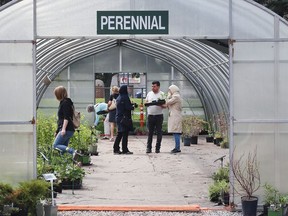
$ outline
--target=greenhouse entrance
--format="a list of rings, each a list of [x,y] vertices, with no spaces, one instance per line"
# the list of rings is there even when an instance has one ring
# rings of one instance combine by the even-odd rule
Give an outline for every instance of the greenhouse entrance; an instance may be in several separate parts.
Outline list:
[[[1,181],[14,183],[36,177],[37,153],[37,109],[55,110],[57,102],[48,99],[53,97],[51,89],[57,84],[64,84],[69,90],[69,96],[75,99],[77,108],[84,112],[87,102],[94,103],[95,73],[111,73],[115,72],[128,73],[147,73],[146,86],[149,81],[160,78],[165,84],[164,89],[173,83],[180,86],[184,97],[186,93],[192,94],[200,102],[199,106],[205,119],[210,120],[218,113],[226,113],[229,130],[230,156],[237,145],[237,156],[257,148],[258,157],[262,182],[269,182],[284,192],[288,192],[286,185],[287,171],[285,167],[287,160],[286,153],[288,149],[284,144],[288,134],[287,105],[286,94],[287,90],[288,38],[287,22],[270,11],[250,1],[228,0],[217,0],[212,2],[208,0],[152,1],[122,0],[113,5],[101,0],[77,4],[73,1],[49,2],[42,0],[26,0],[24,1],[13,1],[0,8],[0,25],[6,30],[0,32],[0,65],[2,77],[0,96],[5,103],[0,114],[2,151],[1,156]],[[86,60],[85,68],[77,67]],[[262,197],[263,193],[261,188],[257,193]],[[234,180],[231,176],[230,182],[234,187]],[[149,79],[149,72],[155,74]],[[236,194],[231,190],[233,197],[237,198]],[[139,70],[139,65],[146,66]],[[111,61],[106,57],[113,57]],[[185,89],[194,89],[191,92]]]

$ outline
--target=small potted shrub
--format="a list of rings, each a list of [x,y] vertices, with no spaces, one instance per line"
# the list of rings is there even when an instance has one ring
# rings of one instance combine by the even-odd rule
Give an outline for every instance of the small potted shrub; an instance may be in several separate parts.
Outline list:
[[[18,208],[16,209],[11,209],[14,207],[10,206],[12,204],[8,197],[11,197],[13,192],[13,187],[9,184],[4,183],[0,183],[0,215],[8,215],[19,210]]]
[[[229,205],[229,201],[230,195],[229,196],[230,187],[229,180],[228,182],[224,180],[223,180],[219,182],[219,184],[221,191],[221,199],[223,204],[225,205]]]
[[[232,155],[232,160],[230,161],[231,165],[232,172],[236,183],[234,186],[235,191],[241,196],[242,210],[244,216],[252,216],[257,214],[258,197],[253,194],[260,188],[260,179],[259,164],[257,160],[257,148],[250,152],[246,155],[244,153],[236,158],[235,152],[236,148],[235,148]]]
[[[230,187],[229,182],[229,164],[227,164],[227,165],[217,170],[217,172],[213,173],[212,178],[213,180],[213,184],[209,186],[209,197],[212,202],[218,202],[222,204],[222,203],[226,205],[229,204],[229,191]]]
[[[198,117],[193,115],[185,116],[183,116],[182,121],[182,130],[184,145],[190,146],[190,144],[191,143],[193,144],[197,144],[197,140],[199,133],[203,130],[205,123],[205,121]],[[194,138],[194,142],[192,141],[192,137]],[[190,142],[189,144],[189,140]]]
[[[197,144],[198,142],[198,136],[202,130],[203,130],[206,123],[204,120],[196,116],[191,116],[192,126],[191,131],[192,139],[191,143],[193,144]],[[193,139],[194,137],[194,141]]]
[[[65,189],[80,189],[82,186],[82,182],[85,175],[85,172],[81,167],[77,166],[65,166],[67,167],[63,167],[57,170],[57,172],[62,183],[62,188]]]
[[[188,116],[183,116],[182,119],[182,133],[184,146],[190,146],[191,142],[192,132],[192,120],[191,116],[186,115]]]
[[[35,215],[36,213],[36,207],[40,200],[43,199],[49,198],[51,191],[49,188],[50,184],[46,181],[37,179],[33,179],[28,181],[20,182],[18,187],[14,188],[11,194],[6,194],[5,200],[6,204],[12,205],[13,203],[13,206],[18,208],[17,212],[15,212],[11,215],[21,215],[19,216],[31,214],[29,215]]]
[[[71,147],[78,150],[80,154],[77,159],[78,162],[82,165],[90,165],[91,163],[91,154],[89,150],[89,147],[92,143],[91,134],[91,130],[88,128],[81,125],[79,129],[76,129],[75,134],[71,139],[70,142]]]
[[[223,136],[222,136],[221,132],[217,131],[214,133],[214,144],[218,146],[220,146],[220,144],[223,140]]]
[[[273,216],[278,216],[287,215],[287,209],[288,199],[288,195],[286,194],[281,194],[278,189],[277,189],[273,186],[271,184],[265,183],[264,186],[264,215]]]
[[[225,137],[220,143],[220,147],[223,148],[229,148],[229,144],[228,137]]]
[[[88,147],[88,153],[92,155],[98,156],[98,154],[99,154],[97,150],[98,150],[98,144],[97,146],[98,140],[98,139],[100,136],[100,134],[101,132],[95,129],[94,125],[93,127],[90,127],[91,132],[90,139],[91,141]]]
[[[213,143],[214,139],[214,132],[211,125],[211,120],[206,123],[208,135],[206,137],[206,142],[209,143]]]

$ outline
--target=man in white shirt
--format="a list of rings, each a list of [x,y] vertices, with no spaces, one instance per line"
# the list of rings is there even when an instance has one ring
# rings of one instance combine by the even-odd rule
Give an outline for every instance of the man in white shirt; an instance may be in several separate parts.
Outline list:
[[[147,142],[147,146],[146,153],[151,153],[153,136],[156,128],[157,136],[155,151],[156,153],[160,153],[160,150],[162,138],[162,134],[163,114],[163,108],[159,105],[149,105],[151,106],[147,106],[148,120],[148,128],[149,132]],[[160,89],[160,82],[158,81],[153,81],[152,84],[152,91],[150,91],[147,95],[145,100],[145,104],[150,103],[153,101],[157,101],[157,100],[162,98],[164,94]]]

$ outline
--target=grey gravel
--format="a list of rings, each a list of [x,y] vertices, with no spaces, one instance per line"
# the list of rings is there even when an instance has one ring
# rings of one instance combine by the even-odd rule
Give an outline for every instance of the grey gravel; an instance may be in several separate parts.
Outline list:
[[[192,212],[170,212],[160,211],[154,212],[156,211],[136,212],[131,212],[111,211],[67,211],[65,212],[58,212],[58,216],[109,216],[158,216],[207,216],[239,216],[243,215],[239,212],[219,211],[210,211]]]

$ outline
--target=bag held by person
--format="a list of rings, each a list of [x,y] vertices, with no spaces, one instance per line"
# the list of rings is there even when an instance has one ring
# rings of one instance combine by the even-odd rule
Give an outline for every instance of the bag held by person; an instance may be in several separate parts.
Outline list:
[[[111,104],[108,108],[109,111],[112,111],[116,109],[116,101],[117,100],[113,99]]]
[[[75,110],[74,105],[73,107],[73,116],[72,120],[74,127],[75,128],[79,128],[80,126],[80,122],[81,116],[80,112]]]

